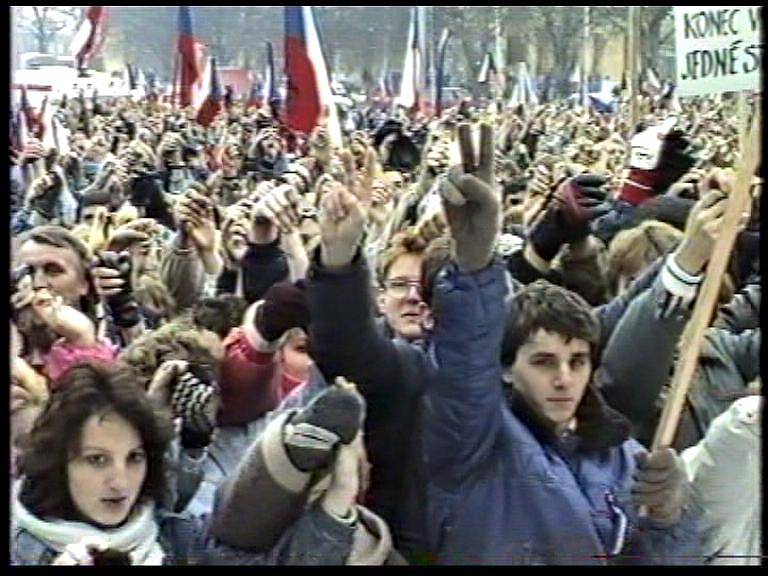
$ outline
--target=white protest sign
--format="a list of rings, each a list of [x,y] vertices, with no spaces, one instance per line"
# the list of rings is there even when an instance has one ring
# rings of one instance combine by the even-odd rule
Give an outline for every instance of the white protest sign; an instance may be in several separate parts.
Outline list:
[[[714,6],[694,7],[674,7],[677,71],[677,93],[682,96],[690,96],[760,89],[761,80],[762,38],[761,7],[718,7]]]

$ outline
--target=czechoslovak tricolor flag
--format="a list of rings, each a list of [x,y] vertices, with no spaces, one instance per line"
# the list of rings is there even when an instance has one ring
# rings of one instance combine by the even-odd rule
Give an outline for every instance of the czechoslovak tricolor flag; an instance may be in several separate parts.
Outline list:
[[[215,58],[210,58],[210,90],[205,100],[201,106],[198,113],[197,120],[200,124],[207,127],[212,123],[216,116],[223,109],[223,96],[221,88],[221,83],[218,74]]]
[[[179,91],[180,105],[184,107],[193,104],[198,86],[202,77],[202,72],[199,68],[203,45],[195,40],[193,28],[193,18],[190,6],[180,6],[178,19],[179,33],[178,42],[179,64]]]
[[[103,43],[104,39],[105,7],[101,6],[90,6],[87,10],[85,18],[76,33],[71,43],[71,51],[76,61],[77,69],[82,70],[86,68],[93,57],[98,51]]]
[[[418,23],[418,16],[416,7],[412,8],[407,50],[403,68],[400,90],[400,94],[394,102],[414,112],[419,110],[421,102],[421,94],[422,60],[419,41],[420,35]]]
[[[288,88],[285,116],[286,125],[295,130],[310,134],[315,127],[324,121],[332,144],[340,147],[342,143],[340,126],[324,58],[311,7],[307,6],[285,6],[285,63]]]

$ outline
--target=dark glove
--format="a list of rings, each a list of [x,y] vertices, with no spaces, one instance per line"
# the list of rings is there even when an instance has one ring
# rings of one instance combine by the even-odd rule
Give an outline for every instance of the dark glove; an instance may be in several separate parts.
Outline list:
[[[606,202],[606,193],[603,187],[607,181],[603,176],[584,174],[566,180],[560,184],[553,199],[542,218],[532,228],[528,236],[537,254],[545,260],[550,261],[554,258],[563,244],[576,242],[587,237],[589,233],[589,222],[610,211],[610,207]]]
[[[460,269],[465,272],[474,272],[487,266],[493,258],[496,242],[501,229],[501,203],[500,192],[495,189],[493,142],[493,130],[490,125],[482,124],[480,150],[477,164],[469,126],[464,124],[459,126],[459,139],[462,161],[462,166],[454,166],[448,172],[447,178],[442,182],[440,190],[443,200],[443,207],[453,243],[454,258]]]
[[[258,309],[255,320],[256,327],[263,338],[269,342],[273,342],[279,339],[287,330],[298,327],[306,330],[310,322],[310,317],[303,283],[280,282],[273,285],[267,291],[264,296],[262,305]]]
[[[364,413],[364,404],[360,395],[353,391],[336,386],[332,386],[313,399],[309,405],[294,416],[286,425],[284,436],[285,447],[289,458],[296,467],[306,473],[328,467],[334,461],[336,449],[339,444],[349,444],[354,440],[362,425]]]
[[[196,370],[192,367],[179,377],[171,396],[171,407],[173,415],[182,419],[181,443],[185,448],[198,449],[208,446],[215,427],[216,410],[218,402],[218,386],[214,383],[209,383],[195,374]]]
[[[679,521],[688,496],[688,480],[679,458],[672,448],[662,448],[651,453],[640,452],[635,455],[637,466],[634,476],[635,482],[632,488],[632,495],[635,506],[648,506],[648,516],[657,524],[664,527],[672,526]]]

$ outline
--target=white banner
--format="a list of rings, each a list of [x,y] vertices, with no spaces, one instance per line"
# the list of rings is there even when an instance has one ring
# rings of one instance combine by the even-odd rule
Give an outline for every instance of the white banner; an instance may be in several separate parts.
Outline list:
[[[690,96],[759,89],[761,82],[762,38],[761,7],[717,7],[713,6],[695,7],[674,7],[677,71],[677,93],[682,96]]]

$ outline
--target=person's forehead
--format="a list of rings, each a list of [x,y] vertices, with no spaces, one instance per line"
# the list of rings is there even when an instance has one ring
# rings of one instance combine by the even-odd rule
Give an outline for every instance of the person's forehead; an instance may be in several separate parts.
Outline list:
[[[590,345],[587,341],[577,338],[572,338],[556,332],[551,332],[540,328],[531,334],[524,344],[524,346],[529,354],[544,353],[559,355],[568,355],[587,352],[587,354],[590,350]]]
[[[131,448],[142,445],[141,436],[134,426],[122,416],[113,411],[93,414],[84,422],[82,430],[81,443],[82,448],[98,448],[106,450],[117,448],[117,443],[129,445]]]
[[[420,279],[422,258],[423,256],[411,253],[407,253],[399,256],[392,263],[388,271],[387,278],[390,279],[397,277],[408,277]]]
[[[39,243],[32,240],[28,240],[21,245],[17,255],[17,260],[21,263],[25,263],[33,265],[50,262],[62,264],[66,267],[74,266],[80,264],[80,257],[72,248],[66,247],[59,247],[43,243]]]

